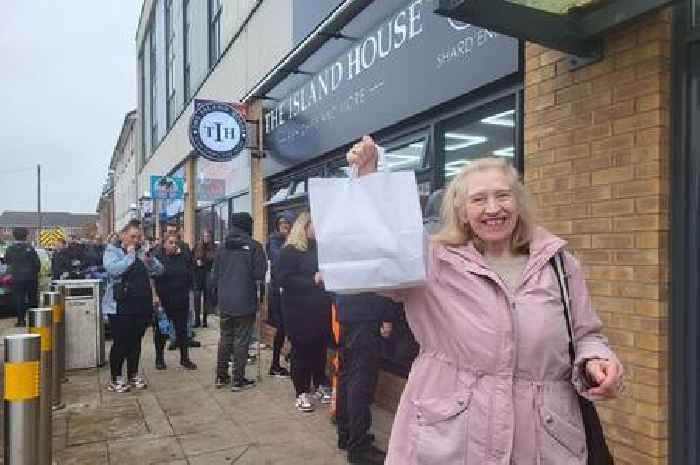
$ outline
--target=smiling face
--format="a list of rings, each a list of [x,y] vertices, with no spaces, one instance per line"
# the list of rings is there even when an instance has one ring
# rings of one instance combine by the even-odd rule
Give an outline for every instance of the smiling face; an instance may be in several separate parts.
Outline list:
[[[468,187],[466,202],[461,212],[462,221],[469,224],[474,234],[482,240],[487,251],[509,251],[512,236],[518,221],[519,211],[513,191],[503,170],[495,168],[470,173],[466,179]]]

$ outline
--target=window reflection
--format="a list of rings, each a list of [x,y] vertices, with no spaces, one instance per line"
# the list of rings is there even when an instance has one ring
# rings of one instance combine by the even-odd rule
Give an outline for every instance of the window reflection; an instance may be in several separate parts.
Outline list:
[[[386,150],[384,164],[386,164],[390,171],[415,170],[423,167],[423,163],[427,142],[427,138],[423,137],[399,146]]]
[[[457,117],[447,123],[444,130],[444,162],[445,180],[449,182],[465,166],[477,159],[492,156],[513,159],[515,152],[515,112],[513,99],[510,99],[481,110],[471,111]]]

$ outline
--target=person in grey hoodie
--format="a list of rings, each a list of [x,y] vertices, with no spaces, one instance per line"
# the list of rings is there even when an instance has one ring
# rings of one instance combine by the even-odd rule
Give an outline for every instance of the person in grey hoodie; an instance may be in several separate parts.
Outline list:
[[[220,338],[217,357],[216,380],[215,384],[217,388],[227,385],[231,380],[228,374],[228,363],[233,352],[233,377],[232,392],[252,387],[256,383],[245,378],[245,370],[248,354],[248,347],[254,330],[258,305],[257,286],[264,280],[267,269],[265,253],[260,243],[252,239],[252,219],[248,213],[234,213],[230,219],[230,228],[223,247],[219,247],[213,263],[211,282],[217,297],[220,320]]]

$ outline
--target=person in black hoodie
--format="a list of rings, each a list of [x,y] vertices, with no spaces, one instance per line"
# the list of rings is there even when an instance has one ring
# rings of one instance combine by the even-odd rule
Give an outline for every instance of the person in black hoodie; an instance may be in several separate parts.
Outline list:
[[[168,318],[174,326],[176,335],[176,343],[180,350],[180,363],[185,369],[193,370],[198,367],[190,360],[188,352],[189,348],[187,343],[187,322],[189,315],[189,293],[192,288],[192,272],[190,263],[178,243],[179,239],[177,235],[171,233],[166,236],[163,248],[158,251],[157,257],[164,267],[164,272],[154,278],[157,296]],[[154,326],[154,340],[156,355],[156,369],[165,369],[164,349],[168,335],[161,335],[157,322]]]
[[[276,329],[276,332],[273,344],[273,352],[272,363],[268,375],[284,378],[290,377],[288,370],[280,365],[280,355],[286,336],[283,320],[281,306],[281,295],[278,274],[279,256],[282,248],[287,238],[294,220],[294,215],[290,212],[285,211],[278,215],[276,222],[276,230],[269,238],[266,244],[266,252],[271,265],[270,276],[269,314],[269,320]]]
[[[227,385],[231,380],[228,374],[228,365],[233,351],[233,383],[231,388],[233,392],[253,387],[255,382],[245,378],[245,371],[248,355],[248,348],[254,331],[258,306],[258,295],[257,288],[264,279],[267,269],[266,257],[260,243],[252,239],[252,219],[248,213],[234,213],[230,218],[228,234],[223,247],[219,247],[214,260],[211,275],[211,283],[217,297],[220,321],[220,338],[217,357],[216,379],[215,384],[217,388]]]
[[[337,295],[336,300],[338,320],[341,324],[340,353],[340,369],[338,379],[336,418],[339,449],[347,449],[349,464],[384,464],[385,453],[372,445],[373,436],[368,432],[372,422],[371,406],[376,385],[382,344],[381,339],[390,337],[395,314],[400,310],[400,305],[387,298],[371,293],[364,293],[355,295]]]
[[[13,229],[14,243],[8,247],[5,253],[5,259],[9,274],[12,278],[12,297],[17,318],[16,327],[24,327],[26,321],[27,301],[31,308],[38,307],[38,276],[41,266],[36,250],[27,240],[28,232],[26,228],[19,227]]]
[[[282,307],[286,330],[292,342],[292,378],[297,396],[296,403],[298,411],[309,412],[314,409],[311,397],[311,381],[324,402],[330,402],[330,393],[325,371],[327,360],[327,348],[330,337],[331,298],[324,289],[323,280],[318,267],[318,256],[313,225],[309,212],[304,212],[299,215],[294,224],[285,245],[280,254],[278,269],[279,282],[282,289]]]

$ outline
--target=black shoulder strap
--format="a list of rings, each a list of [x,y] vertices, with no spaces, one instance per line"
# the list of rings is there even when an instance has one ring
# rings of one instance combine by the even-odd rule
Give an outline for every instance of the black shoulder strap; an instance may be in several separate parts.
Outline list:
[[[572,327],[571,312],[571,303],[568,282],[564,265],[563,252],[559,251],[557,254],[550,258],[550,262],[555,272],[559,286],[564,310],[564,314],[569,340],[569,351],[571,363],[573,365],[576,357],[575,344]]]

